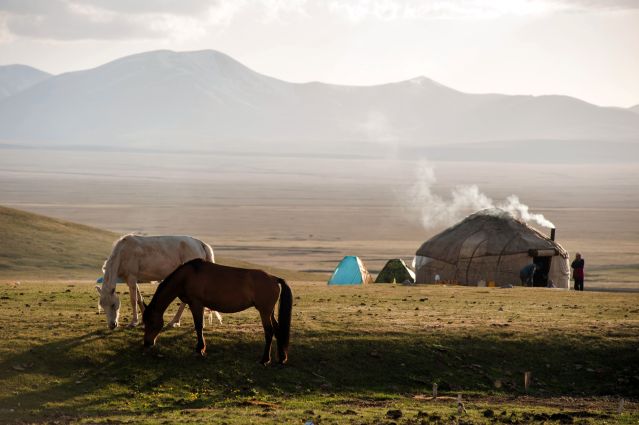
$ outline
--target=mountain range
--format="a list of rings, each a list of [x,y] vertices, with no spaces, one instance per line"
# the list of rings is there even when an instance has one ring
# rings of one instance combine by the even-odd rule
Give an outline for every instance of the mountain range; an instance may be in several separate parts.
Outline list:
[[[0,100],[7,98],[51,77],[52,75],[29,66],[23,65],[9,65],[5,66],[0,66]]]
[[[0,66],[0,143],[25,146],[78,146],[122,149],[199,150],[323,152],[357,151],[374,148],[381,151],[458,144],[536,141],[591,141],[619,143],[639,143],[639,106],[628,109],[596,106],[572,97],[552,95],[541,96],[462,93],[424,77],[373,86],[350,86],[319,83],[291,83],[255,72],[225,54],[215,51],[176,52],[163,50],[130,55],[92,69],[53,75],[22,65]]]

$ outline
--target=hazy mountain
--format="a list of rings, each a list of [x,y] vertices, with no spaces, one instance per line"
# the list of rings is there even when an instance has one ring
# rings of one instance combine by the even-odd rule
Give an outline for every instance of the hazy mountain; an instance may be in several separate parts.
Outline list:
[[[224,54],[214,51],[185,52],[155,51],[125,57],[93,69],[58,75],[1,101],[0,106],[0,139],[10,143],[79,145],[148,148],[193,149],[317,151],[338,152],[348,149],[356,150],[373,143],[380,149],[437,144],[543,139],[548,140],[622,140],[639,141],[639,115],[624,109],[599,107],[565,96],[511,96],[492,94],[466,94],[441,85],[424,77],[394,83],[372,86],[342,86],[319,83],[294,84],[256,73]]]
[[[639,113],[639,104],[638,104],[634,106],[628,109],[630,109],[630,110],[636,113]]]
[[[44,80],[52,76],[50,74],[25,65],[7,65],[5,66],[0,66],[0,100],[15,94]]]

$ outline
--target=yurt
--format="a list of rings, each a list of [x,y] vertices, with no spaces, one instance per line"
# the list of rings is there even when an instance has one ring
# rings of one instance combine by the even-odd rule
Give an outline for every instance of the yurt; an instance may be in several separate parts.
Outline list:
[[[355,256],[345,256],[337,266],[328,282],[329,285],[358,285],[370,283],[372,282],[372,277],[360,259]]]
[[[549,237],[516,218],[509,213],[500,209],[493,208],[474,213],[455,225],[447,229],[428,240],[418,249],[414,262],[417,283],[435,282],[437,276],[442,281],[467,285],[494,284],[498,286],[509,284],[520,285],[519,271],[526,265],[535,263],[537,267],[533,280],[535,286],[552,286],[560,288],[569,288],[569,257],[567,251],[554,240],[554,228]]]
[[[405,263],[402,259],[390,259],[385,265],[376,278],[375,283],[415,283],[415,274]]]

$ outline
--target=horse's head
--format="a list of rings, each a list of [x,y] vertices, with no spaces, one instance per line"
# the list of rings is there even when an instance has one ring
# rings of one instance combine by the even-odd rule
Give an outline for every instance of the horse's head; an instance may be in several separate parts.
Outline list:
[[[97,291],[100,295],[99,303],[102,309],[104,309],[107,319],[108,328],[113,329],[118,326],[118,322],[120,306],[120,302],[119,298],[116,293],[114,288],[110,290],[100,286],[96,286]]]
[[[156,314],[153,307],[145,306],[145,309],[143,313],[144,333],[144,345],[145,349],[149,349],[151,347],[155,345],[156,338],[163,327],[164,323],[162,314]],[[153,303],[150,304],[153,306]]]

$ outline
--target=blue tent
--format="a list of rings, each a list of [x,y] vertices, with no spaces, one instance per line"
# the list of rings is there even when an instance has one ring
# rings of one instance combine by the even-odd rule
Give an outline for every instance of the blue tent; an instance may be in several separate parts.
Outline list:
[[[338,265],[328,282],[329,285],[359,285],[372,282],[372,278],[359,258],[355,256],[345,256]]]

